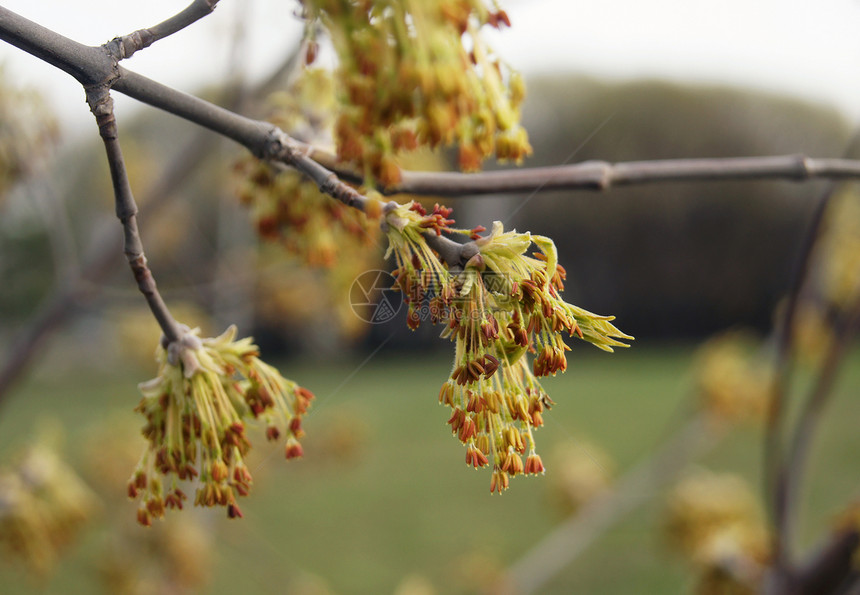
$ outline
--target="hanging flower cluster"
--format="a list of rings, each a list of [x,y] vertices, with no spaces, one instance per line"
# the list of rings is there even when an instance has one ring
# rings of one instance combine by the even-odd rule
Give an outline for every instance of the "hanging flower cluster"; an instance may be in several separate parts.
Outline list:
[[[363,213],[331,199],[320,191],[314,182],[292,169],[279,171],[249,155],[236,163],[235,169],[238,182],[237,192],[241,203],[249,208],[252,220],[261,238],[281,244],[288,251],[310,265],[331,268],[339,264],[338,254],[363,254],[378,236],[378,224]],[[307,73],[283,93],[271,97],[272,109],[269,119],[278,126],[320,146],[332,144],[328,132],[333,126],[333,115],[336,109],[330,75],[320,69]]]
[[[609,352],[615,346],[627,346],[620,340],[633,339],[611,324],[612,317],[594,315],[561,299],[565,271],[557,262],[556,248],[550,238],[512,231],[504,232],[502,224],[495,221],[491,234],[480,236],[482,229],[460,230],[451,228],[450,210],[437,205],[431,214],[418,205],[411,203],[390,208],[385,215],[390,254],[394,254],[396,283],[409,306],[408,323],[414,330],[420,323],[424,311],[431,322],[445,325],[442,335],[455,343],[454,365],[449,379],[441,386],[439,401],[453,410],[448,425],[465,447],[467,465],[492,468],[491,491],[504,492],[511,476],[542,473],[545,467],[535,449],[533,430],[543,425],[543,413],[554,404],[537,378],[565,371],[567,346],[562,335],[575,336]],[[474,241],[466,246],[468,259],[461,271],[449,267],[427,243],[427,235],[439,235],[443,231],[468,235]],[[526,254],[535,245],[537,252]]]
[[[341,108],[336,126],[337,154],[340,159],[359,168],[368,180],[375,179],[386,185],[396,184],[401,177],[394,155],[419,146],[458,145],[460,168],[471,172],[480,168],[482,160],[490,156],[518,161],[532,152],[525,131],[519,124],[519,110],[525,91],[522,79],[496,56],[479,33],[484,24],[500,29],[511,24],[506,13],[484,0],[303,0],[308,36],[312,38],[319,22],[327,30],[339,58],[338,80]],[[308,62],[316,54],[316,42],[309,43]]]
[[[304,434],[301,421],[313,397],[311,392],[282,377],[279,372],[259,359],[259,351],[250,338],[235,340],[236,328],[232,326],[218,338],[200,340],[194,331],[187,332],[180,341],[157,349],[159,372],[156,378],[139,386],[143,397],[137,409],[147,420],[142,432],[149,444],[128,484],[129,497],[139,499],[138,520],[142,525],[151,525],[152,519],[163,517],[166,508],[182,509],[187,498],[179,481],[198,479],[194,505],[226,507],[230,519],[243,516],[235,497],[248,495],[253,478],[243,459],[252,446],[245,433],[247,420],[264,424],[267,439],[276,440],[286,435],[285,455],[288,460],[304,454],[298,441]]]
[[[447,269],[427,243],[423,235],[428,229],[440,235],[441,230],[452,231],[448,226],[454,222],[448,218],[451,210],[436,204],[432,214],[428,216],[423,206],[414,201],[388,210],[383,221],[383,229],[387,234],[390,243],[384,258],[394,257],[396,266],[393,273],[408,309],[407,314],[407,324],[413,331],[420,325],[422,308],[425,299],[429,299],[428,310],[433,323],[441,322],[445,305],[454,297],[455,287]]]

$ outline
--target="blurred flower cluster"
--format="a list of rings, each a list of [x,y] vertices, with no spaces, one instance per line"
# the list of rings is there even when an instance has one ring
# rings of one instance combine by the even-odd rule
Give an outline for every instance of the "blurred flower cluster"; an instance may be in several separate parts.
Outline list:
[[[765,416],[772,372],[763,355],[760,340],[748,332],[737,330],[720,334],[709,340],[698,350],[695,371],[696,388],[704,408],[714,419],[726,421],[761,420]]]
[[[271,318],[308,317],[302,305],[329,302],[342,330],[349,337],[365,330],[342,297],[359,274],[378,267],[379,252],[375,247],[379,241],[378,221],[321,193],[315,184],[297,171],[268,164],[248,155],[234,164],[236,190],[240,200],[249,210],[254,225],[261,238],[295,256],[301,265],[307,264],[320,269],[318,273],[306,274],[300,283],[294,279],[304,274],[296,269],[288,275],[267,275],[260,278],[261,311]],[[333,127],[336,110],[331,74],[319,69],[306,72],[285,90],[270,97],[270,120],[293,135],[322,147],[332,145],[330,132]],[[270,263],[283,260],[283,253],[263,250],[260,255],[261,259]],[[318,299],[308,300],[307,293],[318,293]]]
[[[311,392],[282,377],[279,372],[259,359],[258,349],[249,338],[235,340],[236,328],[232,327],[215,339],[199,339],[194,331],[189,331],[178,341],[157,349],[158,377],[139,386],[143,397],[137,409],[147,420],[142,432],[149,443],[128,485],[129,496],[140,500],[138,522],[150,526],[152,519],[162,517],[167,508],[182,509],[187,496],[180,486],[180,480],[199,479],[194,505],[226,507],[230,518],[242,517],[235,497],[247,495],[253,479],[244,459],[251,446],[245,431],[248,420],[264,425],[267,439],[276,440],[286,435],[285,456],[289,459],[302,456],[302,448],[298,441],[303,435],[301,421],[313,397]]]
[[[111,526],[111,532],[99,560],[99,569],[105,592],[117,595],[158,595],[168,593],[178,595],[189,595],[205,591],[213,576],[213,546],[217,542],[211,526],[207,527],[198,519],[188,517],[175,519],[142,534],[129,525],[117,523]]]
[[[860,305],[860,188],[857,184],[845,183],[831,196],[822,224],[821,233],[816,242],[810,267],[810,274],[795,313],[794,324],[793,347],[800,361],[814,367],[820,365],[839,331],[847,324],[853,311]]]
[[[850,309],[860,297],[860,196],[857,185],[847,185],[833,197],[827,211],[824,225],[825,233],[816,249],[821,268],[821,278],[822,292],[824,299],[838,311],[844,311]]]
[[[261,237],[267,240],[280,242],[286,250],[312,266],[334,267],[346,255],[365,253],[367,245],[372,245],[378,238],[378,222],[369,219],[361,212],[332,199],[321,193],[314,182],[292,169],[277,170],[272,166],[249,155],[237,162],[236,167],[239,200],[250,209],[252,219]],[[330,75],[322,70],[314,70],[306,73],[284,92],[271,96],[272,110],[269,118],[273,123],[297,136],[324,146],[332,142],[326,135],[333,125],[336,109]]]
[[[159,523],[142,532],[134,519],[128,515],[127,505],[116,497],[126,485],[129,470],[139,458],[144,441],[137,431],[137,421],[118,408],[112,414],[98,418],[79,430],[83,437],[83,469],[90,484],[104,502],[96,530],[100,536],[97,547],[89,548],[87,564],[97,569],[104,592],[114,595],[188,595],[205,591],[214,574],[214,549],[219,540],[218,525],[208,514],[183,514],[167,523]]]
[[[467,171],[479,170],[482,160],[490,156],[518,161],[532,151],[525,130],[521,127],[519,110],[525,91],[523,80],[496,56],[480,34],[484,25],[499,28],[510,25],[507,13],[485,0],[302,0],[309,38],[313,38],[320,23],[328,33],[340,60],[337,72],[339,105],[335,133],[339,160],[357,167],[368,180],[377,180],[385,185],[395,184],[401,179],[396,154],[420,146],[458,145],[460,167]],[[308,63],[316,55],[316,41],[309,42]]]
[[[612,484],[615,466],[614,462],[604,450],[595,444],[590,442],[572,440],[555,446],[550,459],[553,471],[549,489],[549,499],[565,515],[574,515],[595,498],[605,493]]]
[[[696,592],[702,595],[714,593],[729,594],[756,594],[769,557],[768,534],[754,495],[743,480],[733,474],[720,474],[699,470],[678,483],[668,496],[665,528],[669,544],[692,563],[700,573]]]
[[[51,571],[62,549],[72,541],[98,506],[96,497],[71,468],[66,465],[46,442],[42,441],[30,447],[11,468],[0,471],[0,541],[9,553],[23,561],[27,568],[37,574],[44,575]]]
[[[535,449],[533,430],[543,425],[543,413],[554,404],[537,379],[567,369],[565,335],[577,337],[609,352],[615,346],[626,346],[621,340],[632,339],[611,324],[612,317],[594,315],[561,299],[565,270],[558,264],[555,246],[549,238],[514,231],[504,232],[502,224],[496,221],[490,234],[480,236],[481,228],[466,230],[452,228],[451,210],[437,205],[430,214],[415,202],[386,209],[385,229],[389,239],[388,255],[394,254],[396,283],[409,307],[408,324],[414,330],[420,323],[424,312],[431,322],[445,325],[442,335],[455,343],[454,365],[449,379],[441,386],[439,401],[453,410],[448,425],[466,448],[466,464],[477,468],[486,466],[492,468],[491,491],[503,492],[514,475],[544,473],[544,464]],[[427,242],[427,236],[439,235],[444,231],[469,236],[473,241],[465,246],[467,261],[461,269],[445,264]]]
[[[10,85],[5,72],[0,66],[0,202],[11,186],[32,167],[36,157],[44,154],[57,141],[58,131],[55,119],[49,112],[43,98],[33,90],[16,88]]]

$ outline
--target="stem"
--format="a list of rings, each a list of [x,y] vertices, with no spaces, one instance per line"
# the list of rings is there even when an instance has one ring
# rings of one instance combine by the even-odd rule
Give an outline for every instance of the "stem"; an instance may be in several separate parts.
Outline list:
[[[147,264],[137,224],[137,208],[130,186],[120,145],[118,139],[118,131],[111,98],[107,89],[99,88],[88,93],[88,101],[98,124],[100,135],[104,142],[114,190],[116,214],[123,226],[124,236],[124,252],[136,281],[163,333],[167,343],[175,342],[182,336],[182,330],[170,313],[158,290],[153,276]]]
[[[474,242],[469,242],[462,244],[451,239],[443,235],[438,235],[432,231],[427,231],[423,235],[429,247],[437,252],[442,260],[447,263],[452,270],[462,269],[471,256],[477,254],[478,250]]]
[[[369,199],[354,188],[343,182],[336,174],[315,161],[308,156],[308,146],[291,137],[276,127],[272,127],[266,143],[262,148],[262,153],[267,159],[288,165],[300,171],[316,183],[320,191],[349,206],[364,212]]]
[[[119,67],[119,78],[111,84],[113,89],[140,101],[194,123],[233,140],[246,147],[259,157],[263,157],[278,129],[273,124],[248,118],[193,96],[171,88],[140,75]]]

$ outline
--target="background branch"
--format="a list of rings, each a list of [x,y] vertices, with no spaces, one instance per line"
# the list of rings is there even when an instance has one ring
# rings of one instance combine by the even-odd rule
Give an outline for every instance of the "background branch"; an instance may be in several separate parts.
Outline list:
[[[117,215],[124,225],[126,253],[140,287],[169,340],[177,339],[178,327],[163,303],[145,261],[137,227],[137,210],[129,187],[107,91],[109,87],[198,124],[240,143],[259,156],[292,166],[314,180],[322,191],[356,209],[365,210],[369,199],[343,180],[362,181],[324,155],[267,123],[248,118],[177,91],[119,67],[116,62],[185,27],[211,12],[217,0],[196,0],[181,13],[152,28],[140,30],[104,45],[109,54],[106,61],[90,48],[59,36],[0,7],[0,37],[71,74],[93,93],[94,89],[105,94],[92,102],[109,160],[117,205]],[[403,193],[442,195],[466,195],[566,189],[605,190],[618,186],[670,181],[703,181],[749,179],[786,179],[791,180],[860,178],[860,161],[845,159],[815,159],[800,155],[714,159],[688,159],[615,163],[595,161],[555,167],[512,170],[475,174],[404,172],[402,183],[382,190],[390,194]],[[794,470],[800,468],[818,415],[826,400],[835,371],[836,363],[824,367],[818,387],[811,393],[794,438],[792,450],[782,468],[786,478],[777,482],[776,513],[776,526],[782,526],[790,508]],[[577,529],[551,535],[543,552],[551,556],[525,558],[523,564],[563,565],[558,552],[574,557],[604,527],[629,508],[616,491],[616,500],[604,501]],[[769,434],[771,457],[779,445],[779,418],[788,375],[793,314],[804,276],[810,249],[806,251],[780,339],[781,375],[774,388],[773,435]],[[466,246],[439,235],[427,239],[449,264],[462,258]],[[62,300],[53,302],[46,312],[42,329],[55,325]],[[511,571],[529,585],[530,566],[520,565]],[[828,360],[839,361],[847,339],[835,346]],[[824,198],[811,228],[817,230],[826,200]],[[788,543],[788,529],[781,529],[780,544]],[[849,333],[856,325],[856,315],[849,326]],[[5,385],[0,375],[0,396]]]
[[[774,575],[772,584],[787,582],[791,564],[789,546],[782,531],[786,522],[785,479],[782,475],[782,426],[785,416],[787,392],[793,370],[791,352],[797,310],[801,295],[811,264],[813,249],[820,232],[826,210],[835,190],[835,185],[831,184],[819,199],[805,233],[796,262],[786,305],[776,330],[776,352],[773,378],[770,388],[764,440],[764,477],[767,508],[770,512],[774,534],[773,541]]]
[[[525,595],[537,592],[585,550],[610,527],[647,500],[659,494],[659,489],[674,479],[689,462],[717,443],[723,431],[703,415],[697,415],[685,423],[664,445],[614,483],[605,494],[596,497],[573,516],[558,526],[510,567],[504,577],[504,586],[498,585],[498,591]]]
[[[788,388],[793,370],[792,348],[797,311],[812,264],[813,251],[823,226],[824,216],[836,190],[836,183],[831,183],[819,198],[803,238],[796,258],[786,305],[776,330],[776,352],[773,378],[770,389],[764,441],[764,485],[767,507],[770,512],[773,529],[773,566],[768,587],[776,592],[791,588],[793,570],[792,566],[789,511],[791,507],[790,475],[795,465],[788,460],[798,455],[797,446],[789,443],[787,452],[783,450],[783,426],[786,416]],[[815,421],[803,419],[816,413],[807,408],[799,420],[795,440],[804,440],[811,427],[801,430],[800,426]],[[844,152],[844,156],[851,155],[860,138],[860,134],[855,134]],[[828,356],[824,362],[836,363]],[[811,396],[810,401],[819,399]]]
[[[798,419],[796,427],[788,446],[788,451],[782,465],[778,483],[780,508],[778,518],[777,537],[787,550],[791,544],[797,517],[797,504],[800,499],[800,489],[805,463],[815,429],[828,400],[833,394],[833,388],[839,367],[843,360],[860,321],[860,298],[853,305],[843,323],[832,340],[820,370],[816,381],[809,394]]]
[[[840,590],[847,582],[849,586],[857,580],[857,570],[855,561],[857,548],[860,544],[860,536],[857,529],[839,529],[834,532],[825,543],[820,546],[798,569],[798,581],[802,595],[819,595],[825,593],[844,593],[855,591]]]

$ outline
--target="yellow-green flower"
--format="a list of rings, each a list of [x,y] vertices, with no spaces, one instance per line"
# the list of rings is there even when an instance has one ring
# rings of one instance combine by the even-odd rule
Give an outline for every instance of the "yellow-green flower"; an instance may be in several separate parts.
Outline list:
[[[665,528],[670,545],[695,563],[705,565],[713,562],[729,549],[760,559],[764,558],[767,548],[767,542],[763,519],[755,497],[745,482],[734,474],[719,474],[704,470],[698,470],[678,483],[670,493],[667,507]]]
[[[762,419],[765,414],[772,371],[763,360],[760,347],[760,341],[750,334],[742,331],[729,331],[711,339],[699,349],[695,374],[695,379],[699,396],[706,411],[718,419],[736,421],[747,419]]]

